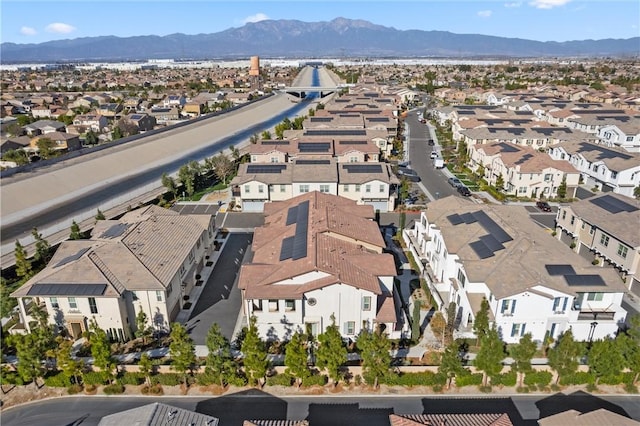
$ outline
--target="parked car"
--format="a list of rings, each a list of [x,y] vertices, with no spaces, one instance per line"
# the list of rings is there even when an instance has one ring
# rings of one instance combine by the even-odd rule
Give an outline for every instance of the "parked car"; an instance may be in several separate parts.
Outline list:
[[[448,183],[452,186],[456,188],[463,185],[461,181],[457,178],[456,177],[452,177],[448,179]]]
[[[430,155],[430,158],[433,159],[437,158],[439,156],[437,151],[433,150]]]
[[[457,190],[461,195],[466,196],[471,196],[472,194],[468,187],[465,186],[461,184],[461,185],[457,187]]]
[[[434,146],[434,144],[435,144],[433,139],[429,139],[428,141],[428,145],[430,146]]]
[[[536,204],[537,207],[541,210],[545,212],[551,212],[552,210],[550,205],[546,202],[542,201],[538,201]]]
[[[398,176],[403,177],[412,182],[420,182],[421,180],[420,178],[414,170],[404,167],[399,167],[398,170]]]
[[[439,169],[441,169],[445,167],[444,160],[442,157],[438,157],[434,159],[433,158],[433,162],[434,168]]]

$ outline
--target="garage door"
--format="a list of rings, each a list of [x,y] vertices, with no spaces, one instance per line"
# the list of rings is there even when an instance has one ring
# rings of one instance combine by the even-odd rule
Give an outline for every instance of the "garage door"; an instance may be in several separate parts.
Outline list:
[[[264,201],[243,201],[242,204],[242,211],[245,212],[263,212],[264,206]]]
[[[365,203],[371,205],[372,205],[374,209],[374,213],[377,209],[381,212],[388,212],[388,202],[386,201],[372,201]]]

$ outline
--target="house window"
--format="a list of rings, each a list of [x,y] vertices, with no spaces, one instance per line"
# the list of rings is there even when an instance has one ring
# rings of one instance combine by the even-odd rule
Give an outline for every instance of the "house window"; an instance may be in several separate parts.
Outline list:
[[[258,192],[262,194],[263,192],[264,194],[264,185],[259,185],[258,188]]]
[[[589,292],[591,293],[587,293],[587,301],[602,301],[603,299],[603,294],[605,293],[599,292]]]
[[[279,311],[279,301],[274,299],[270,299],[268,302],[269,312],[275,312]]]
[[[501,313],[507,316],[509,316],[513,315],[515,310],[516,304],[516,300],[504,299],[502,302],[501,309]]]
[[[522,336],[525,334],[526,323],[518,324],[513,323],[515,324],[512,324],[511,337]]]
[[[525,186],[521,187],[519,187],[518,190],[519,193],[522,194],[527,192],[527,187]]]
[[[74,297],[68,297],[68,301],[70,309],[75,310],[77,309],[77,305],[76,298]]]
[[[261,312],[263,310],[262,301],[263,300],[253,300],[252,303],[252,310]]]
[[[362,301],[362,310],[365,311],[370,311],[371,309],[371,296],[363,296]]]
[[[163,300],[163,292],[161,291],[156,291],[156,298],[157,302],[162,302]]]
[[[603,234],[601,237],[600,242],[600,244],[606,247],[608,247],[609,241],[609,236]]]
[[[371,186],[372,185],[369,184],[365,185],[365,191],[366,193],[370,193],[371,191]]]
[[[463,288],[465,287],[466,279],[466,278],[462,270],[460,268],[458,271],[458,280]]]
[[[348,321],[344,323],[344,333],[347,335],[351,335],[355,334],[355,321]]]
[[[627,256],[628,251],[628,247],[624,246],[623,244],[619,244],[617,252],[617,254],[623,258],[626,258]]]
[[[379,192],[381,193],[385,193],[385,185],[383,184],[382,183],[379,187]]]
[[[595,226],[592,225],[590,228],[589,233],[591,235],[593,235],[595,231]]]
[[[360,192],[361,190],[360,186],[361,185],[357,184],[355,186],[355,192]]]
[[[137,294],[136,291],[133,291],[131,292],[132,296],[132,301],[137,301],[139,299]]]
[[[270,160],[271,163],[277,163],[279,162],[277,157],[271,157]]]
[[[553,305],[553,309],[552,309],[554,313],[564,313],[566,309],[568,301],[568,297],[555,297],[554,300]]]
[[[613,171],[611,171],[611,177],[612,179],[616,179],[617,177],[617,172]]]
[[[280,192],[283,193],[284,193],[286,189],[286,185],[282,184],[280,186]]]
[[[324,185],[320,185],[320,192],[323,193],[329,193],[329,185],[322,184]]]
[[[244,185],[244,192],[247,194],[251,193],[250,192],[250,185]]]
[[[343,187],[343,191],[345,192],[349,192],[349,185],[347,184],[346,183]]]
[[[551,181],[553,177],[553,175],[551,174],[545,174],[544,177],[544,181],[547,182]]]
[[[308,193],[309,191],[309,185],[307,184],[303,184],[305,185],[300,185],[299,190],[300,193]]]
[[[285,300],[285,311],[289,312],[294,311],[295,311],[295,300],[294,300],[288,299],[290,300]]]
[[[89,297],[88,300],[91,314],[97,314],[98,312],[96,301],[97,300],[93,297]]]
[[[575,217],[573,214],[571,217],[570,224],[573,225],[575,221]]]
[[[50,300],[51,305],[53,309],[59,309],[59,305],[57,297],[51,297]]]
[[[349,158],[349,162],[355,163],[353,162],[358,162],[358,157],[354,156],[353,156]]]

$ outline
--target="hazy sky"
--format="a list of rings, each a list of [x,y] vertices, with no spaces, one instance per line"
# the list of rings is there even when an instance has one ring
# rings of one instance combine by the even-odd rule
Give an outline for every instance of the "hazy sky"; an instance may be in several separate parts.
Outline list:
[[[42,1],[20,0],[1,0],[0,7],[2,42],[37,43],[53,40],[108,35],[121,36],[213,33],[263,19],[294,19],[307,22],[329,21],[337,17],[366,20],[373,23],[398,29],[440,30],[463,34],[482,34],[545,41],[557,41],[635,37],[640,35],[640,0],[561,0],[495,1],[418,0],[408,1],[384,0],[338,1],[299,0],[295,1],[247,1],[187,0],[183,1],[147,0],[114,1],[104,0]]]

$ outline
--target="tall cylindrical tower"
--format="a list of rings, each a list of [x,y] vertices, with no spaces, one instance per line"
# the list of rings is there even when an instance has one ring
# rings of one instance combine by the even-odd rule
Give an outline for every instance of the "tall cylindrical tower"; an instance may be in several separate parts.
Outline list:
[[[259,57],[257,56],[252,56],[250,59],[250,67],[249,74],[250,76],[254,76],[256,77],[260,75],[260,64]]]

